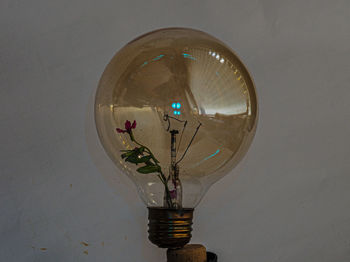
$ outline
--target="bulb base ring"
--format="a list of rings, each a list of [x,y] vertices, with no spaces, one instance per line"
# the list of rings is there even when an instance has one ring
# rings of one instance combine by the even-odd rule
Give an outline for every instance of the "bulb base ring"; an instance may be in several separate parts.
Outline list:
[[[193,213],[194,209],[192,208],[172,209],[160,207],[148,207],[149,213],[149,225],[148,223],[149,228],[148,232],[149,234],[148,239],[154,244],[161,248],[180,248],[186,245],[190,241],[191,237]]]

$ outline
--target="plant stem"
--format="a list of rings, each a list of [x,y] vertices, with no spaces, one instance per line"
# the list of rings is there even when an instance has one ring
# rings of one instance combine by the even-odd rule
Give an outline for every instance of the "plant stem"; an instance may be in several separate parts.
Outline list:
[[[166,179],[165,175],[164,174],[161,169],[161,166],[159,166],[159,162],[155,157],[149,148],[143,145],[137,141],[136,140],[133,135],[132,133],[129,133],[131,140],[138,145],[146,149],[154,163],[159,169],[158,176],[161,181],[164,185],[166,193],[166,199],[169,207],[173,209],[173,205],[171,199],[170,193]]]

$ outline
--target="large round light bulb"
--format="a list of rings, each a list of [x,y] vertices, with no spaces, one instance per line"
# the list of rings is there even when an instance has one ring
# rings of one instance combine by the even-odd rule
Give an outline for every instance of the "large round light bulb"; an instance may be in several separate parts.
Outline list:
[[[232,50],[219,40],[203,32],[191,29],[179,28],[169,28],[150,32],[135,39],[122,48],[112,59],[103,73],[96,93],[95,108],[95,119],[99,137],[104,148],[114,162],[135,184],[141,198],[148,207],[160,207],[173,210],[184,210],[195,207],[212,184],[232,170],[243,157],[250,145],[255,132],[257,120],[257,100],[254,85],[248,71]]]

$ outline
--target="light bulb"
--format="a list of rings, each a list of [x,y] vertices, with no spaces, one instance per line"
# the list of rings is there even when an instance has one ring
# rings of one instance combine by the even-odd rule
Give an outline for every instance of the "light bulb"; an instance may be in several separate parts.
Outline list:
[[[100,141],[111,159],[135,184],[140,197],[150,210],[150,240],[161,247],[179,247],[187,243],[190,237],[192,212],[210,186],[232,170],[247,152],[255,133],[257,118],[257,99],[253,82],[246,68],[232,50],[219,40],[203,32],[191,29],[179,28],[169,28],[150,32],[135,39],[122,48],[112,59],[103,73],[96,93],[95,108],[95,119]],[[170,224],[165,229],[159,226],[158,220],[167,218]],[[177,224],[178,231],[170,233]]]

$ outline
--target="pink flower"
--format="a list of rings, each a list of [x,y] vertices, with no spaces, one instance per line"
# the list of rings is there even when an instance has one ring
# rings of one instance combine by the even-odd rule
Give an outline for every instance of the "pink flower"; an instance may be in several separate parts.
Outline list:
[[[125,128],[124,130],[119,128],[116,128],[116,131],[119,133],[123,133],[127,132],[127,133],[131,134],[133,128],[134,130],[136,127],[136,121],[135,119],[131,125],[131,123],[128,119],[125,123]]]

